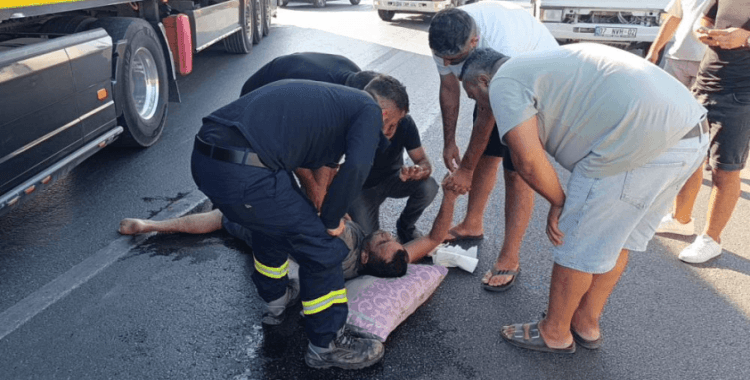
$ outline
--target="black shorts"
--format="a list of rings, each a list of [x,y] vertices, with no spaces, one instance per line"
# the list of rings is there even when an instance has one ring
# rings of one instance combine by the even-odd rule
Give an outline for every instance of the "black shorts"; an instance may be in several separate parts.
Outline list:
[[[490,138],[483,154],[486,156],[499,157],[503,159],[503,166],[504,170],[515,171],[512,161],[509,148],[501,143],[497,124],[495,124],[491,133]],[[476,120],[478,113],[477,105],[475,105],[473,116],[473,120]]]
[[[709,159],[706,168],[715,168],[727,171],[738,171],[744,169],[748,156],[750,141],[750,93],[714,94],[697,92],[695,97],[708,111],[707,117],[710,128],[710,146],[708,154]]]

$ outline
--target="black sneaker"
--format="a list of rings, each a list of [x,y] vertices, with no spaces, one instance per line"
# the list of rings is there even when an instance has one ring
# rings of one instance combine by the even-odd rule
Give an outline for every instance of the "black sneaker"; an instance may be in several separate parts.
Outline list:
[[[338,335],[329,345],[325,352],[318,352],[309,345],[305,357],[305,361],[308,366],[313,368],[322,369],[332,367],[336,367],[344,369],[360,369],[368,367],[377,363],[384,357],[384,347],[382,343],[377,340],[353,336],[351,332],[346,328],[342,328]]]
[[[299,282],[294,280],[290,280],[287,286],[287,292],[285,293],[286,301],[283,306],[272,306],[267,303],[265,304],[266,310],[263,314],[262,319],[262,324],[269,326],[277,326],[283,323],[289,313],[289,310],[293,308],[294,305],[300,303],[300,293]]]

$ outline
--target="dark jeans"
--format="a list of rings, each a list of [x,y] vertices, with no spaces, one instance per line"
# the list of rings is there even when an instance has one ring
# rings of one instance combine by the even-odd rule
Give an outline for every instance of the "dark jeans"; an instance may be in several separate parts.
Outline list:
[[[354,222],[359,224],[367,234],[380,229],[379,218],[380,205],[388,198],[408,198],[407,203],[397,223],[397,227],[401,233],[409,233],[414,229],[417,221],[424,211],[432,202],[437,194],[439,187],[435,179],[431,177],[420,181],[401,181],[397,172],[375,186],[361,191],[360,195],[349,208],[349,214]]]
[[[200,153],[193,151],[191,166],[193,177],[198,187],[222,212],[226,218],[250,231],[256,268],[251,277],[261,298],[268,303],[285,295],[288,280],[287,274],[274,279],[257,271],[259,264],[274,269],[283,268],[290,254],[300,266],[300,282],[302,303],[325,299],[334,292],[344,290],[344,278],[341,263],[349,251],[344,242],[327,234],[326,229],[312,204],[298,187],[291,173],[228,163],[209,158]],[[336,302],[320,302],[320,308],[305,314],[305,325],[307,336],[314,345],[325,348],[335,337],[336,333],[344,324],[349,310],[344,298],[338,298]]]

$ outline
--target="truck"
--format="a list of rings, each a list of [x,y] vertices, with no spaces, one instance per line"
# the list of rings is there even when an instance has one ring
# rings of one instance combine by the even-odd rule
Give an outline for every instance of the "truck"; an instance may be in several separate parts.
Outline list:
[[[433,1],[427,0],[373,0],[373,6],[377,11],[380,18],[384,21],[391,21],[396,13],[423,14],[434,14],[441,10],[472,3],[478,0],[437,0]]]
[[[665,8],[670,0],[531,0],[535,17],[547,27],[551,33],[560,43],[580,42],[596,42],[633,51],[639,50],[642,55],[646,53],[657,35]]]
[[[177,77],[191,74],[193,55],[221,41],[229,53],[246,54],[269,33],[271,20],[276,10],[276,0],[3,0],[0,6],[0,216],[31,199],[93,154],[111,144],[141,148],[149,147],[158,141],[166,124],[169,102],[180,102]]]

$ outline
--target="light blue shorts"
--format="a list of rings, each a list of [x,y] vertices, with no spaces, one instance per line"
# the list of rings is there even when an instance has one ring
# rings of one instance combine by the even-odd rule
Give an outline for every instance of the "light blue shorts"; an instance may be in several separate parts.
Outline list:
[[[575,167],[567,186],[567,196],[558,227],[565,234],[563,246],[553,248],[555,264],[587,273],[600,274],[612,271],[622,249],[645,251],[662,217],[667,213],[672,202],[687,179],[698,169],[705,159],[708,145],[708,136],[704,135],[682,140],[649,163],[629,171],[603,178],[591,178],[583,176]]]

